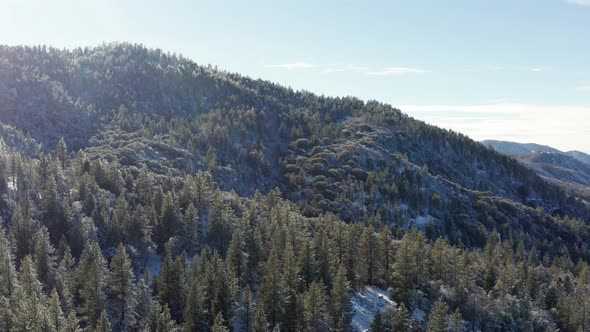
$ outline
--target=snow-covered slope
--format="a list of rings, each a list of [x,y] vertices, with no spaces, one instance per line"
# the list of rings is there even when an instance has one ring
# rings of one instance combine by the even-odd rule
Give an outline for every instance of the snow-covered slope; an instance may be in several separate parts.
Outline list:
[[[363,290],[354,294],[351,299],[353,314],[352,322],[351,324],[354,330],[360,332],[367,331],[377,312],[383,312],[386,308],[391,307],[395,308],[396,304],[388,298],[388,291],[376,287],[366,286]]]

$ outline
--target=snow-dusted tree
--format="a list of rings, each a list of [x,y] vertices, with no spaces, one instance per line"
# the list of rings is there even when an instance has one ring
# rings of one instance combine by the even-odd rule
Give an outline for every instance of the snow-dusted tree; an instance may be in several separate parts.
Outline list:
[[[77,270],[77,281],[78,295],[81,300],[79,311],[83,318],[86,324],[93,328],[95,328],[105,307],[106,296],[105,292],[107,269],[107,264],[97,243],[93,241],[87,245],[82,254]]]
[[[123,245],[119,244],[117,251],[110,263],[110,272],[108,276],[109,292],[109,298],[111,302],[114,321],[112,325],[115,331],[127,331],[133,326],[135,319],[136,298],[134,281],[135,277],[132,268],[131,261]]]

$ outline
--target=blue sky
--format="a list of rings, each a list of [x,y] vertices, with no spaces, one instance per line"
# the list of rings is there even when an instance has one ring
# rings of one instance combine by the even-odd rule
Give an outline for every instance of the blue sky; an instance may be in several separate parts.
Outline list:
[[[442,127],[458,130],[476,139],[500,139],[547,144],[565,150],[576,149],[590,152],[590,0],[398,1],[176,1],[127,1],[3,0],[0,15],[0,44],[44,44],[67,48],[96,45],[102,42],[131,41],[181,54],[201,64],[213,64],[223,69],[278,82],[296,88],[334,96],[350,95],[387,102],[418,118]]]

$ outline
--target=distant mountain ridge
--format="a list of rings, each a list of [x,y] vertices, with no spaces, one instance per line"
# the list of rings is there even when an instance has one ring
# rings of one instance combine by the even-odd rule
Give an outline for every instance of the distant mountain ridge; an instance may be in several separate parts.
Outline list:
[[[484,140],[480,142],[486,146],[490,146],[499,152],[510,155],[519,156],[526,156],[537,153],[543,152],[565,154],[585,163],[590,164],[590,155],[580,151],[575,150],[569,151],[562,151],[546,145],[542,145],[534,143],[521,143],[508,141],[494,140]]]
[[[539,175],[559,185],[564,186],[577,192],[585,196],[590,196],[590,155],[579,151],[572,151],[564,152],[549,146],[542,145],[531,143],[519,143],[506,141],[486,140],[482,144],[493,147],[496,151],[516,157],[519,161],[535,171]]]

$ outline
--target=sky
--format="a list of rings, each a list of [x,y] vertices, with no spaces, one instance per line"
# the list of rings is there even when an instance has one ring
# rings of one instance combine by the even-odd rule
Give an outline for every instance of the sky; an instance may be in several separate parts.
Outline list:
[[[544,144],[564,150],[579,150],[590,153],[590,0],[457,0],[359,1],[333,0],[265,1],[259,0],[235,1],[71,0],[0,0],[0,45],[50,45],[62,48],[97,45],[104,42],[123,41],[134,42],[182,55],[204,65],[211,64],[226,70],[329,96],[352,96],[389,103],[416,118],[438,126],[462,132],[477,140],[495,139]]]

